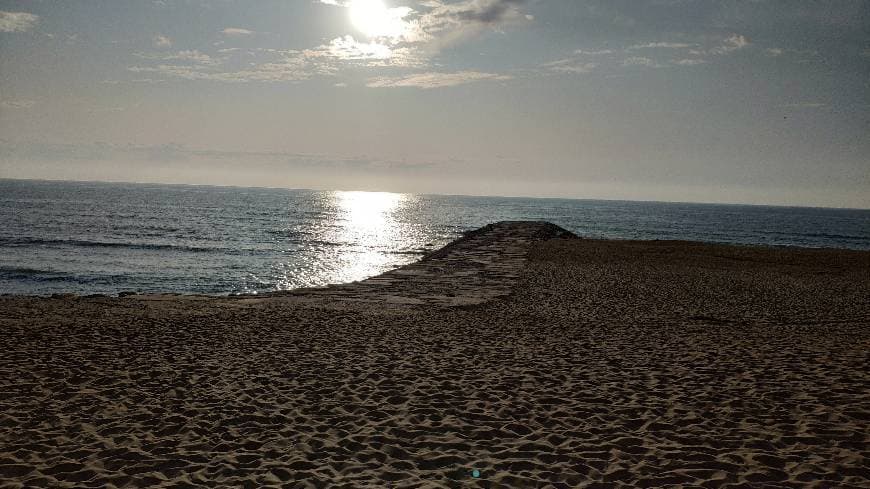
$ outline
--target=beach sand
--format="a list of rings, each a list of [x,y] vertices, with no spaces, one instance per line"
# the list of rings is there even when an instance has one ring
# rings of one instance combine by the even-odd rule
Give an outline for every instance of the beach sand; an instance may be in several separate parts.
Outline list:
[[[552,226],[533,223],[502,223],[481,230],[418,263],[360,283],[257,297],[150,296],[59,298],[0,297],[0,487],[742,487],[870,487],[870,252],[725,246],[685,242],[606,241],[575,238]]]

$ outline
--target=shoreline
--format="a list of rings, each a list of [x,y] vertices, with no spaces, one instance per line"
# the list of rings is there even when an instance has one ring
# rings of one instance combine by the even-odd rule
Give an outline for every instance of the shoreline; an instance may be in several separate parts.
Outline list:
[[[143,296],[212,298],[217,299],[245,299],[292,295],[343,287],[379,279],[385,276],[394,275],[397,271],[418,266],[427,261],[448,255],[455,248],[475,237],[490,231],[493,226],[516,223],[521,221],[502,221],[464,232],[460,236],[440,248],[421,253],[417,260],[382,273],[354,282],[325,284],[321,286],[305,287],[283,290],[273,290],[257,293],[202,293],[125,291],[109,294],[95,294],[55,293],[48,295],[34,295],[7,293],[0,293],[0,297],[9,298],[70,299],[119,299],[129,297]],[[557,225],[544,221],[528,221],[526,222],[543,224],[541,234],[537,239],[571,238],[606,244],[616,244],[662,246],[708,246],[740,249],[763,252],[785,251],[783,252],[866,254],[870,254],[870,250],[850,248],[822,247],[808,247],[792,245],[752,244],[708,241],[697,241],[677,239],[650,239],[594,238],[577,235]]]

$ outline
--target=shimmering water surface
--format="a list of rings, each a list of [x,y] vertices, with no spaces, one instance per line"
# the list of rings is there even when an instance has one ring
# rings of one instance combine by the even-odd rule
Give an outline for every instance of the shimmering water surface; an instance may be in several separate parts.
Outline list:
[[[144,291],[221,294],[261,292],[360,280],[417,259],[427,250],[441,247],[464,232],[498,220],[548,220],[586,237],[645,239],[679,239],[729,243],[870,249],[870,210],[861,210],[587,200],[480,197],[170,185],[0,180],[0,293],[30,294],[75,293],[81,294]]]

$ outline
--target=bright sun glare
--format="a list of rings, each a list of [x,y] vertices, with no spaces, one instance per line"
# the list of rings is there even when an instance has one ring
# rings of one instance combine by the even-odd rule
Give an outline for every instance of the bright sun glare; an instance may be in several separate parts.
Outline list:
[[[355,28],[364,34],[372,38],[379,37],[389,37],[396,38],[402,35],[404,28],[404,23],[401,18],[400,9],[389,9],[382,0],[352,0],[349,6],[349,11],[350,19]]]
[[[398,221],[396,213],[401,212],[406,195],[384,192],[343,191],[334,193],[338,212],[337,228],[333,228],[339,235],[325,238],[326,240],[350,244],[351,251],[342,254],[337,257],[341,272],[339,280],[343,282],[358,280],[383,272],[392,258],[382,250],[398,246],[408,247],[411,243],[403,243],[412,234]]]
[[[384,234],[392,218],[392,214],[399,205],[402,198],[401,194],[382,192],[345,191],[336,193],[339,206],[343,213],[348,225],[348,231],[357,234]]]

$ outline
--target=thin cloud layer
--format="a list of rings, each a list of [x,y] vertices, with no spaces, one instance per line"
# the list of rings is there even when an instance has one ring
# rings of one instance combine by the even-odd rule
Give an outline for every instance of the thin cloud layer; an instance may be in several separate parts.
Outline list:
[[[683,43],[675,42],[649,42],[651,43],[640,44],[629,46],[626,50],[654,49],[682,49],[691,48],[697,46],[696,44]]]
[[[720,45],[708,51],[713,54],[727,54],[747,47],[750,43],[746,37],[742,35],[733,34],[722,42]]]
[[[430,72],[404,76],[392,77],[377,77],[369,80],[366,86],[373,88],[385,88],[408,87],[426,89],[430,89],[456,86],[471,83],[483,81],[503,81],[512,79],[512,76],[481,72],[471,71],[462,71],[460,72],[448,73]]]
[[[413,50],[407,47],[399,47],[377,42],[364,42],[356,40],[353,36],[349,35],[334,39],[328,44],[305,50],[302,53],[305,58],[315,63],[326,64],[337,62],[349,62],[353,64],[371,67],[382,67],[386,66],[401,67],[416,67],[426,65],[421,57]],[[333,66],[337,70],[339,66]]]
[[[599,68],[613,68],[617,67],[630,68],[644,67],[648,68],[689,67],[710,63],[713,57],[730,55],[749,47],[751,43],[746,36],[737,33],[724,36],[709,36],[699,39],[695,42],[677,41],[654,41],[632,44],[623,48],[589,49],[576,49],[572,56],[543,64],[542,68],[548,71],[558,73],[589,73]],[[765,51],[768,56],[778,56],[782,54],[782,49],[772,48]]]
[[[582,62],[574,58],[567,58],[544,64],[544,68],[551,70],[549,71],[564,73],[591,73],[599,64],[592,62]]]
[[[6,32],[10,33],[15,32],[26,32],[34,28],[39,19],[39,16],[25,12],[18,12],[0,11],[0,32]]]
[[[32,100],[14,100],[0,99],[0,107],[11,109],[27,109],[32,107],[36,105],[36,101]]]
[[[206,54],[195,49],[193,50],[184,50],[173,53],[163,54],[155,54],[137,53],[134,55],[140,58],[151,60],[168,61],[187,63],[206,65],[217,64],[219,61]]]
[[[160,49],[166,49],[171,48],[172,42],[170,38],[166,36],[161,35],[157,34],[152,39],[152,43],[153,47]]]
[[[435,8],[427,15],[433,18],[449,19],[450,21],[489,24],[496,24],[510,18],[519,18],[517,7],[524,4],[527,0],[467,0],[465,1],[446,4],[440,1],[430,2]]]
[[[242,28],[234,27],[227,27],[221,31],[225,36],[232,37],[245,37],[253,35],[254,31]]]
[[[464,42],[479,36],[488,31],[497,31],[506,27],[530,21],[533,17],[523,13],[519,7],[526,3],[526,0],[467,0],[450,3],[435,0],[425,3],[430,8],[416,19],[417,34],[416,38],[424,42],[428,50],[436,52],[449,46]]]
[[[819,108],[826,107],[828,104],[817,102],[802,102],[798,103],[790,103],[781,105],[780,107],[787,108],[806,109]]]
[[[254,82],[281,82],[306,80],[317,74],[326,74],[327,72],[315,66],[297,51],[270,51],[263,53],[258,53],[260,61],[248,67],[233,69],[231,65],[239,66],[238,62],[233,63],[230,57],[215,59],[209,58],[209,63],[194,55],[174,55],[170,57],[176,63],[161,63],[154,66],[134,66],[127,68],[130,72],[140,74],[155,74],[187,80],[202,80],[237,83]]]

